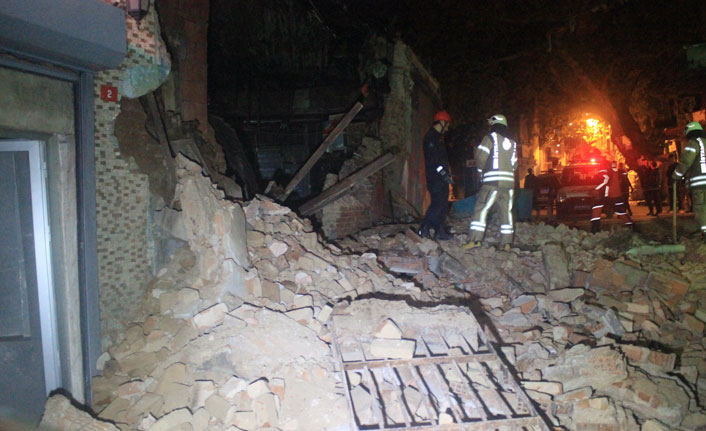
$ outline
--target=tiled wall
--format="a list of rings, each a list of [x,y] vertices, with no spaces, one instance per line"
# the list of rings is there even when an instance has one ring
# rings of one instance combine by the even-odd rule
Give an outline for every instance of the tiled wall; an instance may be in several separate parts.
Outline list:
[[[149,242],[147,228],[150,192],[147,175],[138,172],[137,166],[131,159],[127,160],[121,156],[117,139],[114,134],[114,123],[120,111],[120,103],[104,101],[100,97],[101,85],[108,85],[120,88],[127,70],[155,64],[159,55],[165,55],[159,49],[159,36],[155,10],[151,8],[150,13],[138,24],[131,18],[127,16],[128,53],[118,69],[96,73],[94,86],[95,98],[95,132],[97,227],[99,275],[100,307],[104,348],[110,337],[116,334],[139,306],[146,286],[151,277],[148,247]],[[105,2],[124,8],[124,0]],[[145,127],[141,123],[134,127]]]

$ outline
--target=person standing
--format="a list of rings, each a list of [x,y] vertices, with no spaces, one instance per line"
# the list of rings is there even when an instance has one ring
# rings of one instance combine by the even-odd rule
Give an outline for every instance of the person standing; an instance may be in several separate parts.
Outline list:
[[[645,182],[643,189],[649,210],[648,215],[658,216],[662,212],[661,185],[661,176],[656,161],[653,160],[646,169]]]
[[[621,176],[616,162],[611,162],[610,169],[604,168],[598,172],[603,177],[603,181],[595,188],[596,194],[591,216],[591,232],[594,233],[600,232],[601,216],[603,209],[607,206],[610,213],[615,213],[619,219],[624,220],[625,225],[635,230],[636,229],[632,219],[627,213],[623,190],[621,186]]]
[[[618,168],[618,170],[620,177],[620,186],[627,214],[631,217],[633,214],[630,205],[630,193],[633,191],[633,187],[629,179],[627,170],[625,168],[623,163],[621,163]]]
[[[676,201],[677,210],[679,213],[683,213],[683,207],[684,185],[682,180],[675,181],[673,174],[678,164],[676,161],[676,154],[673,153],[669,155],[670,165],[667,169],[666,174],[668,182],[668,186],[669,206],[668,212],[672,211],[674,207],[674,201],[675,197],[673,191],[673,186],[676,181],[677,186]]]
[[[427,188],[430,194],[431,202],[426,212],[418,232],[419,236],[430,238],[433,229],[435,240],[447,240],[451,238],[444,226],[444,222],[448,208],[449,185],[454,183],[450,174],[447,152],[441,141],[441,136],[447,131],[450,124],[451,118],[447,111],[439,111],[434,116],[432,126],[426,134],[423,141],[423,148]]]
[[[706,243],[706,134],[699,122],[689,122],[685,128],[684,133],[688,141],[680,156],[680,160],[672,175],[673,180],[678,181],[683,178],[687,178],[687,185],[692,194],[692,201],[695,218],[700,227],[701,237]]]
[[[513,195],[515,180],[515,174],[518,164],[516,143],[507,137],[507,121],[504,115],[497,114],[488,119],[490,127],[490,134],[486,135],[475,150],[476,167],[482,172],[482,183],[474,209],[470,230],[470,241],[463,248],[467,250],[480,246],[486,230],[486,222],[488,213],[493,206],[497,204],[500,223],[501,244],[509,251],[514,232],[514,225],[512,213],[513,205]]]
[[[537,184],[537,177],[534,175],[532,167],[527,169],[528,174],[525,177],[523,187],[524,189],[529,190],[532,195],[531,200],[532,210],[535,210],[537,205],[537,190],[536,192]]]

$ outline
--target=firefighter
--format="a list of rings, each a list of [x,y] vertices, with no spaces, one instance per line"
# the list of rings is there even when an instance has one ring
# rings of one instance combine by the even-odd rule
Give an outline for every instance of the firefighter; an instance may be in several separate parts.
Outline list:
[[[601,213],[605,206],[609,208],[608,212],[617,214],[619,219],[624,220],[626,226],[631,228],[635,231],[636,227],[627,212],[626,197],[623,190],[621,173],[616,162],[612,162],[610,168],[604,168],[599,171],[599,175],[603,176],[603,181],[595,188],[594,201],[591,216],[591,232],[596,233],[600,231]]]
[[[480,246],[486,230],[486,222],[488,213],[493,206],[497,204],[500,221],[501,244],[509,251],[514,232],[514,226],[512,214],[513,204],[513,195],[515,180],[515,173],[518,163],[516,143],[507,137],[507,121],[504,115],[497,114],[491,117],[488,121],[491,133],[486,135],[475,150],[476,165],[482,176],[482,183],[474,209],[470,230],[470,242],[463,247],[467,250]]]
[[[439,111],[434,115],[432,126],[424,137],[423,146],[427,187],[430,194],[431,200],[417,234],[424,237],[431,237],[430,231],[434,229],[434,240],[447,240],[451,238],[445,227],[444,222],[448,208],[449,185],[454,183],[450,174],[447,152],[440,138],[447,131],[450,124],[451,118],[447,111]]]
[[[706,134],[699,122],[691,122],[686,125],[684,132],[688,141],[680,156],[679,162],[672,175],[673,181],[678,181],[685,177],[687,178],[687,186],[690,190],[692,194],[692,201],[695,218],[700,227],[702,239],[706,241]]]

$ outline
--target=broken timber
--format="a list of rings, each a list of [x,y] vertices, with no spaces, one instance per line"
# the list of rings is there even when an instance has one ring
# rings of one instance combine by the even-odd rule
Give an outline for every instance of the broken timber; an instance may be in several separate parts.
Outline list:
[[[362,102],[357,102],[340,121],[333,130],[295,175],[286,187],[282,198],[283,202],[289,195],[303,179],[330,146],[338,137],[363,107]]]
[[[302,215],[309,215],[351,192],[354,186],[366,178],[380,170],[396,159],[394,155],[387,153],[364,167],[358,171],[333,185],[314,198],[303,204],[299,209]]]

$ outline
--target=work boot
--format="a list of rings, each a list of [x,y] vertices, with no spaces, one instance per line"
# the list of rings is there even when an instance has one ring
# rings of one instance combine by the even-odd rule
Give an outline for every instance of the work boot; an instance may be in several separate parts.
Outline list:
[[[471,241],[463,246],[462,245],[463,250],[469,250],[480,247],[481,245],[481,241]]]
[[[431,235],[429,230],[429,226],[424,222],[420,225],[420,227],[417,233],[420,237],[427,238],[431,238]]]
[[[449,240],[453,238],[447,231],[443,225],[440,225],[435,231],[434,239],[438,241],[439,240]]]
[[[592,221],[591,224],[591,233],[596,233],[600,232],[600,221]]]

